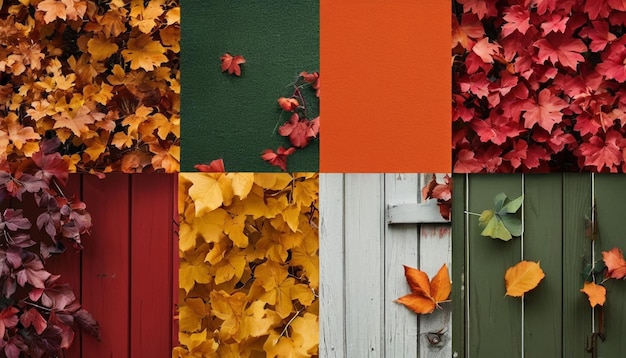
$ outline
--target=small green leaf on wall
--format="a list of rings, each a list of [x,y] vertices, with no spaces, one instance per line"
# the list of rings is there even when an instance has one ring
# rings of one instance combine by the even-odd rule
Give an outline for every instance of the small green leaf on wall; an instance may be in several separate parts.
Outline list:
[[[523,228],[522,223],[517,213],[521,206],[523,201],[523,195],[512,200],[507,197],[505,193],[499,193],[494,197],[495,210],[484,210],[481,214],[479,218],[480,225],[484,227],[481,235],[500,239],[506,242],[514,237],[522,236]]]

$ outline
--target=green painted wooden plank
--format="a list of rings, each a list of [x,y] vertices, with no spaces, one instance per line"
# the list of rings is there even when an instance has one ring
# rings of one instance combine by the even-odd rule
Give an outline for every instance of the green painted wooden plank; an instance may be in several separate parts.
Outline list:
[[[481,236],[482,228],[478,226],[478,217],[470,217],[469,229],[470,241],[469,253],[469,278],[466,272],[466,285],[469,289],[469,348],[471,357],[515,357],[521,354],[521,302],[520,298],[505,297],[504,275],[506,270],[520,261],[521,248],[519,239],[513,239],[508,242]],[[469,181],[469,207],[470,211],[479,213],[494,206],[493,199],[497,193],[503,192],[512,199],[522,194],[521,175],[471,175]]]
[[[466,334],[465,327],[465,292],[464,287],[465,257],[465,216],[464,212],[465,208],[465,175],[455,174],[453,178],[451,234],[452,234],[452,308],[452,342],[453,356],[459,358],[464,357],[466,344],[465,339]]]
[[[278,2],[259,0],[237,1],[218,0],[204,1],[182,0],[181,59],[181,171],[195,171],[192,165],[223,157],[227,171],[278,171],[260,158],[264,149],[290,146],[288,139],[280,136],[274,131],[275,127],[290,119],[284,114],[279,122],[280,110],[276,102],[279,97],[291,95],[289,86],[301,71],[319,71],[319,0],[282,1]],[[319,142],[315,139],[308,147],[291,155],[288,161],[288,171],[319,171]],[[227,52],[245,57],[241,77],[222,73],[220,67],[220,56]],[[311,106],[316,102],[312,99],[306,103]],[[318,108],[310,108],[314,112],[318,112]]]
[[[524,351],[525,357],[561,357],[562,325],[562,313],[560,309],[562,296],[562,174],[548,174],[546,175],[524,175],[524,221],[525,227],[523,244],[524,260],[539,261],[545,277],[537,288],[524,295]]]
[[[590,249],[590,242],[585,238],[584,227],[584,217],[590,213],[591,207],[591,180],[589,174],[563,174],[563,292],[563,301],[562,305],[563,319],[563,357],[580,358],[589,357],[589,353],[585,352],[585,341],[591,331],[591,311],[586,297],[578,291],[584,286],[580,273],[583,267],[583,255],[589,255]]]
[[[614,247],[618,247],[622,250],[626,250],[626,242],[624,232],[624,205],[626,201],[626,176],[622,175],[596,174],[595,179],[595,193],[597,209],[598,229],[598,239],[596,245],[596,259],[601,260],[602,256],[601,252],[610,250]],[[622,357],[626,351],[626,341],[623,337],[626,330],[626,284],[623,280],[617,280],[611,279],[605,283],[607,290],[607,300],[604,307],[606,341],[602,342],[598,339],[598,357]]]

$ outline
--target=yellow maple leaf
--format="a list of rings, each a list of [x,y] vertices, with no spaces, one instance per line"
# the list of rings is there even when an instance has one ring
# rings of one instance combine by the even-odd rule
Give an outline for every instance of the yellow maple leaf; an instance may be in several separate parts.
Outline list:
[[[195,206],[195,215],[201,217],[206,213],[215,209],[222,205],[223,201],[222,190],[218,182],[218,180],[222,174],[198,173],[181,173],[180,176],[183,177],[192,183],[188,193],[190,197],[194,200]]]
[[[236,195],[241,199],[245,199],[250,191],[254,182],[254,173],[229,173],[226,175],[231,181],[234,195]]]
[[[202,328],[202,320],[210,314],[210,306],[201,298],[194,297],[184,299],[184,302],[179,309],[179,328],[181,331],[190,332],[200,331]]]
[[[163,46],[169,50],[175,53],[180,53],[180,28],[173,26],[169,26],[159,32],[160,39]]]
[[[238,280],[242,277],[244,269],[247,263],[246,258],[245,252],[243,251],[232,249],[215,267],[216,271],[214,280],[217,285],[222,283],[227,282],[234,278]]]
[[[153,71],[158,66],[168,61],[168,59],[165,55],[165,48],[157,41],[152,40],[150,36],[142,34],[137,37],[129,39],[126,50],[122,50],[122,56],[126,62],[130,62],[130,66],[132,70],[136,70],[142,68],[147,71]]]
[[[114,43],[110,42],[109,39],[96,37],[89,40],[87,44],[88,52],[91,56],[93,60],[97,61],[101,61],[106,59],[118,51],[119,47]]]
[[[129,22],[131,26],[136,27],[145,34],[149,34],[156,25],[158,18],[162,15],[163,11],[162,7],[165,1],[166,0],[153,0],[149,1],[147,6],[144,7],[144,0],[132,0],[131,3],[130,18]]]

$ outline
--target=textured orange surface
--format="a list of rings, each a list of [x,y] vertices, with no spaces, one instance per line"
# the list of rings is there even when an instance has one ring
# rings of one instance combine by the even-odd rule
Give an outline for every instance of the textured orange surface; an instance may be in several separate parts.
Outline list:
[[[451,172],[451,22],[450,2],[438,0],[392,0],[344,1],[320,0],[320,43],[321,105],[320,172]]]

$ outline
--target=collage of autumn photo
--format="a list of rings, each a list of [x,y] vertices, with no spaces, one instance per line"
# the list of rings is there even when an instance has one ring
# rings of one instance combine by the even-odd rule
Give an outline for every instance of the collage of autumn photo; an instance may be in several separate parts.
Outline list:
[[[427,0],[421,1],[241,0],[0,0],[0,358],[300,358],[313,357],[556,358],[621,357],[626,349],[626,258],[622,229],[626,187],[626,0]]]

